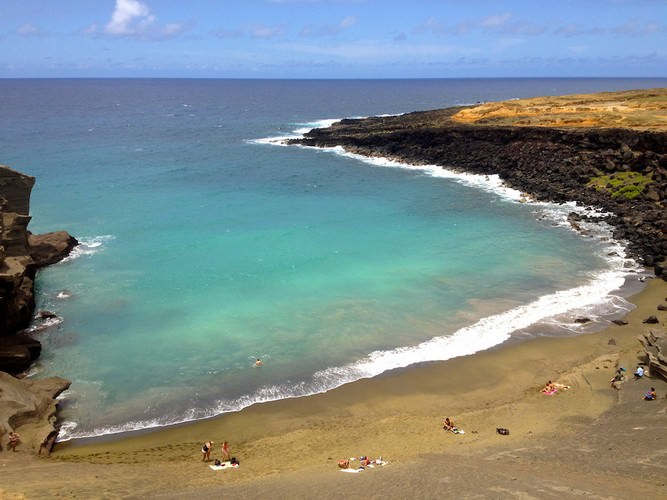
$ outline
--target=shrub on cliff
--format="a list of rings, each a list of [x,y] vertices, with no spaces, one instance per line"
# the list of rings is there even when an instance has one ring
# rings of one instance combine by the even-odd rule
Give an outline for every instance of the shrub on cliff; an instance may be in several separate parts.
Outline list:
[[[612,198],[620,198],[630,200],[639,196],[652,181],[651,175],[642,175],[641,173],[633,171],[623,171],[591,178],[586,186],[601,192],[609,193]]]

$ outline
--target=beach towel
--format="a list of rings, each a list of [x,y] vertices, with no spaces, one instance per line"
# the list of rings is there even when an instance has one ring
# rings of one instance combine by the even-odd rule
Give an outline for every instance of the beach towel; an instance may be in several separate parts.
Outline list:
[[[372,463],[367,466],[368,467],[373,468],[377,466],[384,466],[389,462],[378,459]]]
[[[360,467],[356,469],[346,468],[348,469],[340,469],[342,473],[343,472],[352,473],[356,473],[363,472],[365,469],[362,467]]]
[[[222,462],[221,465],[209,465],[209,467],[213,470],[222,470],[236,468],[238,467],[238,464],[233,464],[229,461],[225,461],[227,462]]]
[[[456,427],[453,428],[448,430],[451,432],[455,434],[465,434],[465,431]]]

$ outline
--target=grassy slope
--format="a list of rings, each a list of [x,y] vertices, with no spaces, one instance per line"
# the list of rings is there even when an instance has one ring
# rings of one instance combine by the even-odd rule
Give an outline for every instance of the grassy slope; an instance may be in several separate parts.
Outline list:
[[[667,131],[667,88],[650,89],[563,96],[552,96],[487,103],[463,109],[454,115],[453,119],[458,122],[493,125],[562,127],[607,127]]]

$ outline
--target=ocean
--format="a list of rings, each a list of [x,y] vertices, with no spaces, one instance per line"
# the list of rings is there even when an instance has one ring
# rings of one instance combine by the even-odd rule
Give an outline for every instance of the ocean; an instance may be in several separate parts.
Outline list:
[[[340,118],[399,113],[510,98],[667,86],[665,79],[249,80],[109,79],[0,80],[0,162],[38,179],[31,198],[31,230],[36,234],[65,228],[81,242],[71,257],[38,273],[37,308],[57,313],[57,319],[35,324],[33,335],[43,343],[42,355],[29,376],[61,376],[73,382],[61,399],[61,440],[106,435],[210,417],[261,402],[328,391],[343,384],[397,368],[470,354],[510,340],[542,335],[573,335],[587,332],[630,309],[623,284],[637,280],[638,268],[604,225],[595,225],[591,237],[575,233],[566,221],[567,214],[587,207],[520,202],[520,194],[503,187],[496,179],[462,175],[427,166],[419,168],[327,150],[282,145],[281,140]],[[583,316],[596,320],[593,326],[574,322]]]

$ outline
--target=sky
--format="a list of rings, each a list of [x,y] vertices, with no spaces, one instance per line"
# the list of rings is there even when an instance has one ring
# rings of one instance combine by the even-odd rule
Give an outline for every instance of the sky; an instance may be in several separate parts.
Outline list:
[[[667,77],[667,0],[226,0],[0,0],[0,78],[51,77],[178,77],[201,78],[443,78],[466,77]]]

